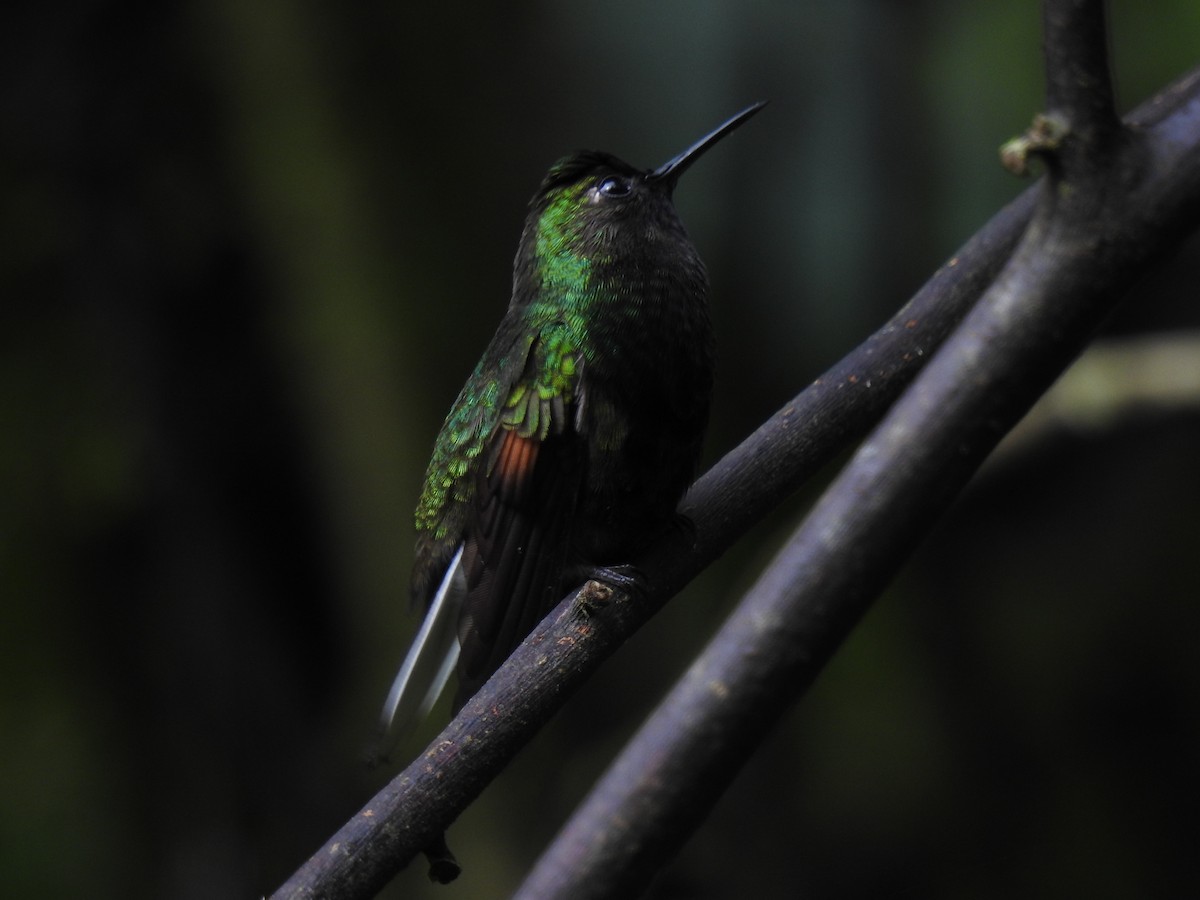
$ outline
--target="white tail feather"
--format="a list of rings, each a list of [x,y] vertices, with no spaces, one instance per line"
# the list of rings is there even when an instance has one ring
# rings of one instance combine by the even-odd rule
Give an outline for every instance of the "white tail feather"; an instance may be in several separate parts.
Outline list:
[[[457,630],[459,615],[466,591],[465,576],[461,567],[463,549],[460,545],[451,561],[416,636],[395,678],[381,714],[380,727],[382,756],[393,747],[405,727],[424,718],[439,698],[455,668],[459,653]]]

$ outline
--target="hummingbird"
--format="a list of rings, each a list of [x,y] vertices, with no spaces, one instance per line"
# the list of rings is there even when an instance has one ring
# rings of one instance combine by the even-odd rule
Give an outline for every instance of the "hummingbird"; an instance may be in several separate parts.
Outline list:
[[[634,556],[675,520],[677,506],[694,475],[709,414],[715,354],[706,269],[671,199],[679,179],[703,154],[766,105],[749,106],[655,170],[641,170],[605,152],[581,151],[555,162],[531,200],[514,264],[511,301],[497,331],[448,414],[435,443],[415,515],[416,547],[411,586],[413,602],[426,614],[387,698],[380,722],[381,747],[391,747],[403,725],[425,717],[455,673],[457,712],[569,589],[592,577],[628,587]]]

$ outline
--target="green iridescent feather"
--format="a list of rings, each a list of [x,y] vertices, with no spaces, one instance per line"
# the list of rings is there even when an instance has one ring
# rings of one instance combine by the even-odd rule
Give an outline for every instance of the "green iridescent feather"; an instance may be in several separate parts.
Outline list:
[[[577,393],[582,348],[588,346],[588,315],[598,302],[591,281],[592,259],[582,253],[578,211],[582,185],[571,184],[553,191],[537,220],[534,245],[540,285],[530,303],[512,305],[488,349],[458,397],[438,436],[415,515],[416,528],[439,542],[455,533],[461,525],[460,508],[471,501],[473,463],[482,453],[498,427],[514,428],[523,436],[537,435],[539,440],[566,427],[566,419]],[[553,168],[547,182],[559,171]]]

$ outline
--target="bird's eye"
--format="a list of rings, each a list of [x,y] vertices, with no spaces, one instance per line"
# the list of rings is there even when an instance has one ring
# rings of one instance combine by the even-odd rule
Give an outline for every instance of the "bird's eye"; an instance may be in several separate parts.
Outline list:
[[[597,187],[597,191],[602,195],[612,197],[626,196],[631,192],[632,186],[629,180],[618,176],[609,176],[600,181]]]

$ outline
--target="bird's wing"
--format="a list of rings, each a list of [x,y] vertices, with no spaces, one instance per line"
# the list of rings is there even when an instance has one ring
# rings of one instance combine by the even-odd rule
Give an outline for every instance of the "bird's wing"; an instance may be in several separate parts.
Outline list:
[[[498,426],[487,445],[479,470],[466,526],[463,559],[467,593],[458,631],[461,654],[458,666],[460,704],[470,697],[532,630],[562,594],[562,577],[570,546],[570,523],[584,475],[585,455],[580,437],[575,430],[575,411],[580,398],[580,363],[565,326],[552,325],[542,330],[531,347],[524,370],[509,393]]]
[[[437,442],[418,513],[418,557],[414,572],[414,596],[426,602],[426,616],[396,677],[381,716],[379,756],[386,755],[408,726],[422,720],[437,700],[457,664],[459,676],[458,706],[479,688],[553,604],[568,547],[568,524],[582,474],[582,456],[574,429],[580,394],[579,360],[565,327],[553,322],[532,335],[510,339],[501,331],[450,413]]]

